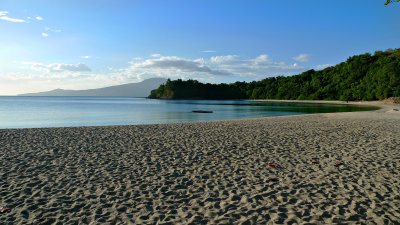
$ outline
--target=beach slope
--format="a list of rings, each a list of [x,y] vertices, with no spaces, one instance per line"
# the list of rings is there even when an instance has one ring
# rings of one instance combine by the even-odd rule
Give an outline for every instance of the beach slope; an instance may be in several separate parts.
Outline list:
[[[0,206],[8,206],[12,212],[0,213],[0,224],[89,224],[268,224],[312,223],[317,224],[347,223],[400,224],[400,106],[379,104],[382,108],[376,111],[277,117],[223,121],[156,125],[0,130]]]

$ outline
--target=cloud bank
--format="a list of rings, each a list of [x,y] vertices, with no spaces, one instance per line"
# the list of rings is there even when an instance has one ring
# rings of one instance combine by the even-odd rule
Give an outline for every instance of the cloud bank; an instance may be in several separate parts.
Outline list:
[[[200,61],[198,60],[194,60],[186,59],[174,56],[160,56],[159,58],[153,59],[148,59],[144,61],[140,62],[130,62],[131,65],[128,70],[132,72],[144,72],[149,73],[160,74],[164,73],[167,74],[174,73],[178,74],[185,73],[191,74],[195,73],[199,73],[212,75],[219,76],[232,75],[228,72],[224,71],[213,70]]]
[[[93,73],[90,67],[83,63],[72,64],[58,63],[46,64],[35,62],[22,62],[23,65],[27,65],[26,72],[19,74],[0,74],[1,85],[5,94],[7,87],[19,87],[23,91],[16,90],[8,90],[8,93],[15,93],[43,91],[57,88],[70,89],[82,89],[95,88],[134,82],[138,82],[151,77],[161,77],[175,79],[194,79],[204,82],[216,83],[227,82],[260,80],[272,76],[297,74],[310,68],[295,63],[293,64],[273,61],[268,55],[264,54],[259,55],[253,58],[243,58],[237,55],[223,55],[193,59],[174,56],[163,56],[154,54],[147,58],[143,58],[137,57],[132,59],[126,67],[108,67],[103,73]],[[91,58],[87,56],[79,56],[82,58]]]
[[[274,62],[265,53],[254,58],[244,59],[236,55],[229,55],[215,56],[208,58],[191,59],[174,56],[162,56],[158,54],[154,54],[148,59],[136,58],[130,62],[130,67],[118,69],[113,68],[112,72],[114,77],[119,77],[119,79],[130,79],[141,80],[152,77],[168,77],[174,79],[178,78],[187,79],[196,79],[207,82],[226,82],[223,80],[255,80],[264,78],[269,76],[286,75],[290,75],[304,71],[306,67],[296,64],[290,64],[283,62]]]

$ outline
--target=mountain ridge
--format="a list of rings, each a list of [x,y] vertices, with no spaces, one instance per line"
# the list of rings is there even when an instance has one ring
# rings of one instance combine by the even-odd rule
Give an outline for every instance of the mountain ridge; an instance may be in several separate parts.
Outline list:
[[[130,83],[99,88],[90,89],[82,90],[67,90],[58,88],[53,90],[41,92],[21,94],[17,96],[74,96],[91,97],[95,96],[106,97],[108,96],[113,97],[147,97],[151,91],[151,90],[155,89],[168,80],[164,78],[150,78],[137,83]]]

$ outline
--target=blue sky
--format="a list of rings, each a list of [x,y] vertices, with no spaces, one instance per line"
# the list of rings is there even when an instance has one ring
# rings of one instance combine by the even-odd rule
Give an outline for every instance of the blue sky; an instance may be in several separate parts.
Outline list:
[[[400,2],[384,7],[385,0],[303,0],[299,1],[259,0],[236,1],[212,0],[195,0],[123,1],[89,0],[85,1],[65,0],[52,1],[36,0],[0,0],[0,95],[12,95],[20,93],[51,90],[56,88],[73,89],[87,89],[140,81],[149,77],[190,78],[211,83],[259,80],[270,76],[298,74],[309,69],[319,69],[342,62],[352,55],[400,47]]]

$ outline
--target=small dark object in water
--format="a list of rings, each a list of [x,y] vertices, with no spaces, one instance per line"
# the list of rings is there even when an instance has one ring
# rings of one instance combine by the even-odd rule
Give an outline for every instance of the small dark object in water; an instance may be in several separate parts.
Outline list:
[[[317,161],[311,161],[312,164],[319,164],[319,162]]]
[[[268,166],[272,168],[276,168],[278,166],[271,164],[267,164]]]
[[[271,178],[270,181],[275,182],[279,181],[278,180],[277,178]]]
[[[213,111],[197,110],[194,110],[191,112],[196,113],[213,113]]]

